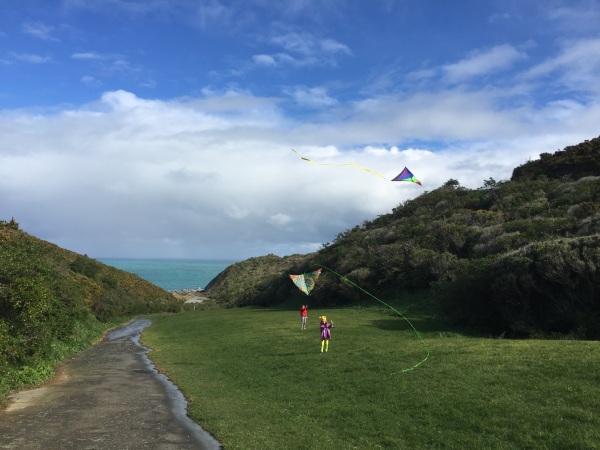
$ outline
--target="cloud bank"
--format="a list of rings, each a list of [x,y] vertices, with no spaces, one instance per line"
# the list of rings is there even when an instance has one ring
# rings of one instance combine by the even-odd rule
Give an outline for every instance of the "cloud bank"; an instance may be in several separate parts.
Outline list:
[[[582,127],[580,123],[600,123],[600,109],[573,103],[549,105],[542,111],[493,111],[486,93],[460,95],[450,90],[442,93],[416,94],[407,98],[376,98],[354,104],[344,118],[328,122],[301,122],[288,118],[275,99],[232,92],[195,98],[163,100],[144,99],[125,91],[105,92],[97,102],[79,107],[40,112],[12,110],[0,114],[0,202],[3,214],[14,216],[24,230],[67,248],[96,257],[154,257],[243,258],[270,253],[283,255],[314,251],[344,230],[388,212],[399,204],[454,177],[465,187],[478,188],[489,176],[499,181],[510,178],[513,168],[539,155],[595,136],[593,126]],[[335,164],[354,163],[378,172],[391,179],[407,165],[425,186],[387,181],[351,167],[324,167],[305,162],[291,151],[292,146],[299,154],[319,162]],[[401,147],[377,144],[383,135],[387,141],[401,141],[410,136],[431,144]],[[529,120],[526,128],[521,121],[536,116],[539,123]],[[562,127],[557,131],[554,121],[560,115]],[[453,137],[444,143],[440,136]]]

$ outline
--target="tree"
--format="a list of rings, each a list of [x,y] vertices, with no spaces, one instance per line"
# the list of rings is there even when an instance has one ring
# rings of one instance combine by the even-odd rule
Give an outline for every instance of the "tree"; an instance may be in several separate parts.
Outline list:
[[[483,186],[479,189],[489,189],[494,188],[497,184],[496,180],[494,180],[491,176],[488,180],[484,180],[483,182]]]
[[[445,187],[451,187],[456,188],[460,186],[460,184],[458,180],[454,179],[451,178],[442,185]]]

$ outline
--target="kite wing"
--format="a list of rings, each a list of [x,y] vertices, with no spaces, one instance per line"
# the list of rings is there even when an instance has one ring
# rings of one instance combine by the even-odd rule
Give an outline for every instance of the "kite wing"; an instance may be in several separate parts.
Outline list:
[[[315,285],[322,270],[321,268],[317,270],[312,272],[305,273],[300,275],[289,275],[292,280],[297,287],[302,291],[309,295]]]
[[[351,166],[367,172],[384,179],[388,179],[386,177],[374,171],[356,164],[350,163],[337,164],[333,163],[320,163],[312,160],[308,158],[301,156],[296,150],[292,149],[302,160],[315,164],[319,165],[328,166]]]
[[[401,173],[391,180],[394,181],[402,181],[413,182],[417,184],[422,185],[420,181],[405,167]]]

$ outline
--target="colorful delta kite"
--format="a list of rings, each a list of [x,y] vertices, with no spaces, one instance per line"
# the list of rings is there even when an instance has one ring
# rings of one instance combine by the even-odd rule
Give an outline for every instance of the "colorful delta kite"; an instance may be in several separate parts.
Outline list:
[[[386,180],[388,179],[386,177],[379,173],[359,165],[351,163],[344,163],[340,164],[334,163],[321,163],[302,156],[295,150],[292,147],[292,151],[297,154],[299,158],[307,162],[318,165],[327,166],[351,166],[359,169]],[[405,167],[403,171],[397,176],[390,181],[404,181],[413,182],[417,184],[421,185],[421,182]]]
[[[317,271],[310,272],[299,275],[289,275],[292,280],[297,287],[302,291],[309,295],[315,285],[322,270],[320,267]]]
[[[413,182],[421,186],[421,182],[405,167],[401,173],[391,180],[394,181],[402,181]]]

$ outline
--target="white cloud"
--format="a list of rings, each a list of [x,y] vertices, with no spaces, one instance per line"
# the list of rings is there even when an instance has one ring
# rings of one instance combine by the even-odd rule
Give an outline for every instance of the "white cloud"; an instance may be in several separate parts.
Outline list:
[[[327,94],[327,90],[323,87],[316,87],[308,88],[303,86],[299,86],[292,89],[287,90],[287,94],[294,98],[297,103],[304,106],[314,108],[320,108],[334,105],[338,102]]]
[[[269,221],[273,224],[279,226],[283,226],[289,223],[292,219],[289,215],[281,213],[276,213],[278,214],[272,215],[269,219]]]
[[[238,220],[244,219],[248,217],[250,213],[251,212],[247,209],[238,205],[233,204],[235,205],[230,205],[226,208],[227,214],[230,218]]]
[[[46,41],[57,41],[60,40],[53,36],[54,27],[48,26],[41,23],[27,23],[22,25],[22,29],[24,33]]]
[[[588,1],[584,0],[583,2],[569,2],[568,6],[561,5],[556,7],[550,6],[547,12],[547,17],[553,21],[553,27],[557,24],[563,29],[579,34],[582,33],[597,32],[600,21],[600,4],[596,1]]]
[[[81,78],[81,82],[86,85],[92,87],[98,87],[102,85],[102,83],[93,76],[90,75],[86,75]]]
[[[349,55],[353,54],[350,49],[347,45],[340,43],[332,39],[324,39],[320,41],[320,46],[322,50],[328,53],[343,53]]]
[[[273,36],[269,41],[273,44],[282,47],[288,51],[306,56],[314,54],[318,47],[318,40],[313,35],[306,33],[289,32],[289,33],[277,35]]]
[[[488,19],[490,23],[494,24],[511,20],[512,19],[512,15],[510,13],[506,12],[501,12],[503,13],[495,13],[491,15]]]
[[[452,177],[468,187],[478,188],[489,177],[499,180],[510,178],[513,168],[542,152],[550,152],[595,136],[600,118],[600,109],[576,103],[549,104],[541,116],[534,111],[495,111],[493,100],[475,92],[462,98],[454,91],[415,95],[405,98],[379,97],[340,108],[340,116],[327,121],[297,123],[285,116],[274,101],[234,89],[229,91],[206,90],[211,96],[167,101],[144,99],[124,90],[107,92],[93,104],[52,113],[5,111],[0,114],[0,212],[16,219],[25,231],[70,249],[96,257],[107,256],[219,257],[240,258],[270,253],[287,254],[312,251],[342,231],[387,212],[405,200],[435,188]],[[351,165],[365,167],[390,179],[407,166],[424,185],[389,182]],[[417,146],[372,144],[376,142],[401,142],[409,140],[431,142]],[[321,166],[300,159],[291,149],[316,162],[331,165]]]
[[[336,66],[338,55],[351,55],[352,53],[348,46],[333,39],[329,38],[322,39],[308,32],[287,32],[280,34],[274,34],[268,41],[269,44],[281,47],[286,51],[268,55],[264,54],[260,55],[260,59],[257,61],[256,56],[253,58],[255,63],[263,63],[267,61],[266,56],[271,56],[273,62],[279,64],[284,63],[299,66],[326,65],[331,66]]]
[[[258,66],[269,67],[280,67],[299,66],[315,62],[312,60],[307,59],[303,60],[297,59],[287,53],[281,52],[283,53],[279,53],[268,55],[267,54],[253,55],[252,58],[253,62]]]
[[[600,38],[596,39],[586,39],[562,42],[560,53],[533,67],[525,73],[525,77],[529,79],[534,79],[551,75],[556,77],[556,81],[561,83],[566,87],[575,91],[584,91],[600,93],[600,80],[598,76],[600,72]]]
[[[52,58],[49,56],[44,56],[36,54],[22,53],[10,53],[11,57],[16,60],[27,63],[36,64],[42,64],[47,63],[52,61]]]
[[[517,61],[526,57],[526,55],[508,44],[496,46],[486,51],[479,51],[472,54],[467,58],[455,63],[446,65],[442,67],[446,75],[447,80],[451,82],[459,82],[471,78],[492,73],[495,71],[500,71],[505,70],[510,67]]]
[[[204,28],[211,24],[218,24],[230,21],[232,10],[226,6],[220,1],[213,1],[201,2],[197,7],[195,15],[196,22],[200,27]]]
[[[100,53],[94,52],[81,52],[79,53],[75,53],[70,56],[74,59],[83,60],[102,60],[107,59],[107,56],[99,54]]]
[[[71,54],[71,59],[78,61],[96,72],[95,78],[101,77],[118,79],[122,80],[125,79],[129,81],[136,80],[142,85],[148,82],[146,75],[146,70],[138,64],[131,62],[127,56],[117,53],[101,53],[94,51],[88,51],[86,52],[78,52]]]
[[[160,0],[61,0],[63,8],[66,10],[86,9],[94,11],[118,10],[133,14],[164,13],[180,7],[185,6],[187,2],[175,0],[170,1]]]
[[[259,65],[270,66],[274,66],[276,63],[275,58],[271,55],[259,54],[261,55],[254,55],[252,58],[255,63]]]

